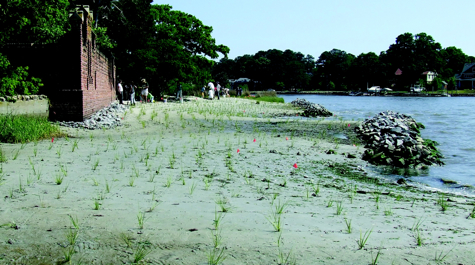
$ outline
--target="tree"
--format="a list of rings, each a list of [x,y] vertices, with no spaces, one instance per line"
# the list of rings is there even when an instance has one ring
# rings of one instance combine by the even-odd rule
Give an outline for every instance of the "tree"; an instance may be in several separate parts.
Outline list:
[[[381,72],[379,56],[372,52],[367,53],[363,53],[356,57],[353,63],[352,70],[351,72],[353,77],[352,79],[358,88],[365,88],[368,86],[381,85]]]
[[[27,43],[46,44],[55,42],[63,36],[69,28],[67,8],[69,4],[67,0],[51,0],[47,1],[31,0],[9,0],[4,4],[0,4],[0,29],[0,47],[8,43]],[[0,96],[8,95],[36,93],[42,84],[40,79],[34,77],[28,78],[28,66],[13,66],[6,56],[0,53]]]
[[[124,80],[136,80],[140,78],[146,78],[151,85],[151,90],[165,91],[169,89],[171,83],[175,84],[176,82],[200,84],[211,78],[211,68],[219,54],[227,55],[229,48],[223,45],[218,45],[211,35],[212,27],[204,25],[200,20],[189,14],[179,11],[172,10],[170,5],[151,5],[151,0],[121,0],[101,9],[103,20],[98,23],[106,28],[111,39],[115,46],[112,51],[116,58],[117,72]]]
[[[211,70],[214,63],[213,59],[219,58],[219,52],[226,57],[230,49],[223,45],[217,45],[215,40],[211,35],[213,28],[205,25],[198,19],[192,15],[179,11],[174,11],[170,5],[152,5],[152,11],[155,27],[155,33],[150,41],[153,49],[160,52],[156,54],[158,56],[147,62],[155,69],[147,69],[150,75],[156,77],[165,82],[176,79],[197,84],[204,84],[211,76]]]
[[[351,85],[352,81],[350,78],[350,72],[355,56],[344,51],[337,49],[333,49],[330,51],[326,51],[322,53],[316,63],[317,67],[314,77],[316,80],[313,81],[314,84],[321,84],[323,89],[330,89],[330,82],[332,82],[332,87],[337,90],[347,90]]]
[[[402,70],[403,74],[402,74],[399,86],[409,88],[410,84],[415,83],[423,72],[428,70],[438,72],[442,71],[443,63],[442,59],[440,56],[441,45],[434,40],[431,36],[425,33],[421,33],[414,35],[410,33],[406,33],[399,35],[396,39],[396,43],[391,45],[385,54],[384,59],[386,64],[392,66],[392,71],[395,72],[398,68]]]
[[[462,50],[452,46],[441,50],[441,56],[444,62],[444,66],[440,74],[443,78],[447,78],[452,77],[456,74],[461,72],[465,63],[469,63],[471,62],[469,58]]]

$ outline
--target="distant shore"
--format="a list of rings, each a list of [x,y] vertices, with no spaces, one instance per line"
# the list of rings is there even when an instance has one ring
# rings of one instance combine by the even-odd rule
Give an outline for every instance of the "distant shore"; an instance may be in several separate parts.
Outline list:
[[[73,264],[127,264],[135,262],[143,254],[142,262],[157,264],[207,264],[221,254],[226,257],[222,264],[325,264],[369,264],[377,258],[377,264],[473,263],[472,251],[475,246],[473,197],[445,194],[404,184],[398,184],[370,176],[370,166],[360,158],[364,149],[352,133],[355,121],[298,120],[289,118],[301,112],[290,105],[229,98],[211,101],[187,96],[184,103],[164,103],[138,104],[123,115],[123,126],[110,130],[89,130],[62,128],[70,137],[25,144],[0,144],[9,159],[2,166],[0,193],[4,198],[0,212],[0,264],[52,264],[71,260]],[[335,140],[337,134],[345,134],[347,139]]]
[[[347,96],[351,96],[349,91],[301,91],[297,92],[293,91],[278,91],[275,93],[284,95],[289,94],[298,94],[307,95],[305,94],[312,95],[332,95]],[[388,93],[386,94],[380,94],[364,95],[367,96],[383,96],[388,97],[392,96],[407,97],[444,97],[448,94],[436,93],[438,94],[426,93]],[[453,94],[449,91],[448,95],[452,97],[475,97],[475,93],[471,94]],[[258,91],[252,91],[249,93],[253,94]]]

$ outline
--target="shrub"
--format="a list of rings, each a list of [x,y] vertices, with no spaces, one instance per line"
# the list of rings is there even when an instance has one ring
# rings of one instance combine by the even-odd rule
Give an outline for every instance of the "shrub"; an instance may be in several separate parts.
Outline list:
[[[37,116],[19,115],[8,114],[6,115],[0,115],[0,141],[9,143],[28,142],[62,135],[58,126],[50,123],[46,117]]]

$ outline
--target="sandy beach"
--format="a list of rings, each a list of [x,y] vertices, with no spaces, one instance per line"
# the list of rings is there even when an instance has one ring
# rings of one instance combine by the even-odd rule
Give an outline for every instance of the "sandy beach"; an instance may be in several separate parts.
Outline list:
[[[0,264],[133,264],[206,264],[215,262],[227,264],[474,264],[475,228],[474,197],[445,194],[367,177],[368,163],[360,159],[364,149],[351,131],[358,122],[353,121],[292,118],[300,112],[289,105],[231,98],[211,101],[190,97],[183,103],[168,103],[138,104],[123,114],[123,126],[108,130],[90,130],[61,128],[69,137],[24,144],[0,144],[8,160],[1,164],[0,193],[3,198],[0,208]]]

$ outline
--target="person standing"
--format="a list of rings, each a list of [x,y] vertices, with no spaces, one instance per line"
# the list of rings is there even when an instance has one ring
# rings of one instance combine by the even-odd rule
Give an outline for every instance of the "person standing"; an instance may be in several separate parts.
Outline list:
[[[220,100],[220,93],[221,87],[219,83],[220,82],[217,82],[216,91],[216,95],[217,93],[218,100]]]
[[[211,99],[212,101],[214,94],[213,96],[215,89],[214,85],[211,81],[208,83],[209,93],[209,99]]]
[[[179,80],[177,83],[177,89],[176,98],[177,100],[182,98],[182,86]]]
[[[204,85],[201,90],[202,97],[204,100],[204,96],[206,88]]]
[[[123,104],[123,88],[121,83],[123,82],[120,80],[119,79],[117,91],[118,92],[119,102],[121,104]]]
[[[130,103],[131,105],[135,105],[135,89],[136,87],[133,81],[132,81],[130,85],[129,91],[130,93]]]
[[[141,82],[142,80],[142,90],[141,94],[142,98],[142,100],[145,104],[147,102],[148,94],[148,90],[149,86],[147,82],[146,83],[146,79],[142,79]]]

